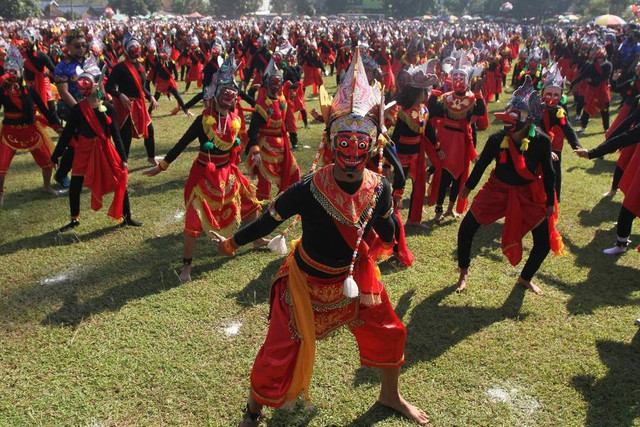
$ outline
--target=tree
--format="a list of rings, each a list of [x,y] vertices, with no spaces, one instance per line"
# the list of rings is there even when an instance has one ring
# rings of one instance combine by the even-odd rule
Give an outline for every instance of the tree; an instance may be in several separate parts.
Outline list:
[[[158,11],[161,6],[161,0],[109,0],[108,5],[113,9],[130,16],[135,15],[144,15]]]
[[[387,16],[392,16],[396,18],[407,18],[426,14],[428,12],[436,13],[437,11],[435,0],[384,0],[383,6],[384,12]]]
[[[210,0],[209,13],[215,17],[226,16],[230,18],[238,17],[245,14],[253,12],[259,9],[260,5],[262,4],[262,0]]]
[[[11,20],[25,19],[30,17],[39,16],[40,14],[39,4],[33,0],[0,0],[0,13],[4,19]]]
[[[170,2],[171,12],[178,14],[188,14],[192,12],[197,11],[204,15],[208,8],[205,4],[203,0],[174,0]]]

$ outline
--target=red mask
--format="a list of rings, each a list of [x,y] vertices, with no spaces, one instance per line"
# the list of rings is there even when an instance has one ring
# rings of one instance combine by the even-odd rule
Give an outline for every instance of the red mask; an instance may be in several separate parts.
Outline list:
[[[560,88],[556,87],[549,87],[543,90],[542,100],[547,106],[552,108],[558,105],[562,96],[562,92]]]
[[[510,131],[518,130],[518,127],[523,128],[517,124],[526,122],[526,118],[522,121],[522,112],[512,107],[508,107],[505,111],[496,113],[493,114],[497,119],[503,122],[505,130]]]
[[[216,99],[219,106],[224,109],[231,110],[235,109],[235,107],[237,100],[237,92],[233,89],[226,87],[222,87],[224,88],[219,89]]]
[[[356,132],[339,132],[335,137],[335,154],[334,152],[335,161],[339,168],[346,172],[355,172],[363,170],[368,159],[370,140],[370,135]]]
[[[455,74],[452,78],[452,85],[454,92],[461,93],[461,92],[465,92],[467,88],[467,84],[466,79],[463,75],[459,74]]]
[[[283,83],[283,78],[277,75],[273,75],[268,78],[267,83],[267,88],[272,96],[278,93],[282,87]]]
[[[128,50],[128,54],[130,58],[135,59],[140,58],[141,54],[141,48],[138,44],[131,46]]]
[[[78,79],[77,83],[79,91],[80,94],[84,97],[86,97],[90,95],[92,91],[94,85],[93,81],[89,78],[85,77],[82,77]]]

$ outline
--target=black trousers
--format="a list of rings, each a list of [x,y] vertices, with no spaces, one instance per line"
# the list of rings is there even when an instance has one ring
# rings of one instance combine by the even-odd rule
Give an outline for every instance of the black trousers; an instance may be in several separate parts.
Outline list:
[[[446,197],[447,188],[451,187],[450,192],[449,198],[451,203],[455,203],[459,192],[460,182],[460,178],[456,179],[452,176],[450,172],[445,169],[442,170],[442,175],[439,189],[438,190],[438,196],[436,206],[436,211],[441,211],[443,210],[442,206]]]
[[[76,218],[80,215],[80,198],[84,176],[82,175],[75,175],[71,177],[69,191],[69,197],[70,211],[71,217]],[[123,215],[127,216],[131,215],[129,198],[128,194],[128,190],[126,190],[123,202]]]
[[[617,236],[623,238],[628,238],[631,234],[633,220],[637,217],[633,213],[623,206],[621,206],[618,219],[617,226]]]
[[[183,110],[185,109],[185,104],[182,98],[177,89],[178,88],[170,88],[169,91],[176,99],[180,108]],[[155,98],[157,102],[160,98],[162,94],[160,92],[156,91],[154,95],[154,99]],[[147,111],[151,112],[151,106],[149,106],[149,110]]]
[[[129,157],[129,153],[132,140],[132,126],[131,117],[129,116],[125,122],[120,130],[126,156]],[[144,139],[144,144],[147,154],[148,158],[155,158],[155,141],[153,124],[151,122],[148,126],[148,137]]]
[[[560,197],[561,192],[562,176],[561,162],[561,158],[562,152],[554,150],[553,151],[558,157],[558,161],[552,161],[552,163],[556,177],[555,180],[555,186],[557,201],[560,202],[561,196]]]
[[[548,221],[546,218],[542,223],[532,230],[533,242],[533,247],[520,275],[523,280],[530,281],[539,268],[546,257],[550,249]],[[470,210],[465,216],[460,226],[458,233],[458,264],[459,268],[469,268],[471,259],[471,249],[473,238],[480,226]]]

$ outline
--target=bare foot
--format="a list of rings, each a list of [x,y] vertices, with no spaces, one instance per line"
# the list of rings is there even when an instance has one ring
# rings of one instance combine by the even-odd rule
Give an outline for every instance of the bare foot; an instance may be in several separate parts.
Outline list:
[[[159,164],[157,160],[156,161],[155,157],[151,157],[147,159],[148,163],[154,166],[157,166]]]
[[[410,420],[415,422],[421,425],[426,425],[429,423],[429,419],[424,411],[413,405],[407,402],[402,396],[398,395],[396,399],[391,400],[383,399],[381,396],[377,401],[382,405],[390,408],[400,413]]]
[[[435,217],[434,219],[437,224],[441,223],[444,219],[444,217],[445,217],[443,212],[438,212]]]
[[[450,216],[456,219],[460,217],[460,214],[456,212],[457,211],[451,209],[446,211],[445,216]]]
[[[265,238],[261,238],[256,240],[252,242],[253,248],[259,248],[268,245],[269,241],[269,240]]]
[[[60,194],[59,192],[50,186],[46,187],[44,187],[44,191],[48,193],[56,196]]]
[[[617,192],[617,190],[612,189],[606,193],[603,194],[603,197],[611,197],[611,198],[615,196]]]
[[[190,270],[191,272],[191,265],[184,265],[182,270],[179,276],[179,280],[183,283],[185,283],[191,281]]]
[[[427,223],[423,222],[415,222],[407,221],[405,224],[405,226],[412,227],[416,227],[424,229],[428,229],[429,227]]]
[[[531,281],[527,281],[520,277],[519,277],[517,281],[517,283],[529,289],[538,295],[543,295],[544,293],[541,288],[540,288],[532,282]]]
[[[458,281],[456,285],[456,291],[457,293],[461,293],[465,291],[467,286],[467,279],[469,278],[470,274],[468,269],[460,269],[460,275]]]

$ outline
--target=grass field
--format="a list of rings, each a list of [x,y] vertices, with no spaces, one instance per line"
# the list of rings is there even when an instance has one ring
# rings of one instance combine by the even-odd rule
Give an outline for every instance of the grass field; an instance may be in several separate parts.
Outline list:
[[[146,222],[141,228],[119,228],[102,212],[91,212],[88,193],[83,191],[81,226],[63,235],[56,230],[68,222],[68,197],[52,197],[41,190],[41,173],[29,155],[16,155],[6,181],[5,202],[0,211],[0,426],[235,425],[246,401],[251,364],[267,332],[268,289],[282,258],[266,250],[241,249],[235,258],[218,258],[211,243],[202,237],[196,248],[192,283],[180,284],[177,276],[182,260],[183,186],[196,151],[196,142],[167,171],[151,179],[140,174],[147,166],[142,140],[136,140],[129,160],[131,205],[135,218]],[[406,398],[424,408],[435,426],[640,426],[640,336],[632,321],[640,316],[640,255],[635,248],[640,241],[638,220],[632,237],[634,249],[618,257],[603,256],[602,250],[616,242],[614,225],[622,198],[621,192],[613,200],[600,197],[609,187],[617,156],[595,161],[577,159],[566,145],[564,156],[564,183],[559,225],[568,253],[563,257],[549,256],[535,278],[546,294],[541,298],[514,285],[520,269],[511,267],[500,251],[500,224],[482,228],[475,238],[469,291],[459,295],[452,292],[457,275],[455,256],[458,221],[449,220],[425,231],[408,230],[408,242],[417,259],[410,269],[382,263],[383,281],[397,312],[407,326],[406,364],[401,373],[401,389]],[[266,410],[267,426],[409,425],[402,418],[374,404],[379,386],[377,371],[359,367],[355,339],[344,329],[319,343],[311,392],[314,408],[298,408],[295,412]],[[184,115],[170,116],[175,102],[163,98],[154,116],[159,157],[168,151],[191,123]],[[299,131],[301,149],[296,155],[304,171],[308,169],[323,126],[314,124]],[[589,149],[603,141],[601,122],[593,119],[580,141]],[[479,147],[498,126],[494,121],[490,129],[479,134]],[[490,112],[500,110],[509,96],[504,95],[501,103],[490,103]],[[525,257],[532,242],[526,237]],[[307,100],[310,110],[318,101]]]

